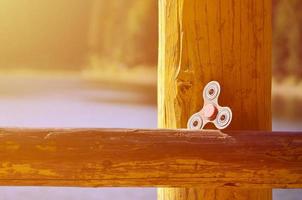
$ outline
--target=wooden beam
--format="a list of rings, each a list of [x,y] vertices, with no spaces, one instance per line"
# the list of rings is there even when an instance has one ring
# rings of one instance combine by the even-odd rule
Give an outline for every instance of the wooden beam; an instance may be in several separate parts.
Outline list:
[[[185,128],[190,116],[201,109],[203,104],[202,93],[204,87],[208,82],[215,80],[219,82],[222,88],[219,100],[220,105],[231,107],[233,114],[233,120],[230,126],[229,130],[271,130],[271,77],[271,0],[197,0],[160,0],[160,22],[158,84],[158,118],[159,128]]]
[[[159,0],[159,70],[158,84],[159,128],[184,128],[189,117],[200,109],[203,104],[202,95],[203,88],[209,81],[216,80],[220,83],[222,90],[219,101],[221,105],[230,107],[233,112],[233,120],[229,128],[231,130],[271,130],[271,51],[272,29],[271,21],[272,11],[272,5],[271,0]],[[200,189],[193,190],[192,188],[182,189],[173,188],[168,190],[160,190],[159,200],[198,200],[201,195],[203,200],[212,200],[219,196],[219,200],[228,199],[261,199],[271,199],[271,190],[254,191],[207,191]],[[197,196],[188,195],[186,191],[190,191]]]
[[[108,186],[145,186],[225,188],[302,188],[302,133],[265,132],[231,131],[224,133],[217,131],[194,132],[185,130],[142,130],[120,129],[56,129],[52,130],[44,129],[0,129],[0,185],[5,186],[85,186],[95,187]]]

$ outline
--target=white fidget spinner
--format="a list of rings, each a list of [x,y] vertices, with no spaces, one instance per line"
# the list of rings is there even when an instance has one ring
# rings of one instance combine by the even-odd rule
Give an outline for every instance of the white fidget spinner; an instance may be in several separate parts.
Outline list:
[[[188,129],[194,129],[192,130],[202,129],[208,123],[213,123],[216,127],[218,129],[223,129],[227,127],[231,122],[232,118],[232,112],[230,108],[228,107],[222,107],[218,105],[218,99],[220,92],[220,84],[216,81],[210,81],[205,87],[203,91],[204,106],[203,107],[200,111],[192,115],[188,121],[187,125]]]

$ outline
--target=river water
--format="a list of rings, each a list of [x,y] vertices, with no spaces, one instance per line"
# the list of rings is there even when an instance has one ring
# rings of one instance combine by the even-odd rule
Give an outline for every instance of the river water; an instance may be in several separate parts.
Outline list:
[[[106,84],[88,82],[75,77],[21,77],[7,76],[5,77],[0,77],[0,126],[43,127],[100,127],[151,128],[156,127],[156,105],[149,102],[156,102],[156,97],[149,92],[142,89],[137,89],[129,86],[124,89],[117,89],[110,87],[106,87]]]

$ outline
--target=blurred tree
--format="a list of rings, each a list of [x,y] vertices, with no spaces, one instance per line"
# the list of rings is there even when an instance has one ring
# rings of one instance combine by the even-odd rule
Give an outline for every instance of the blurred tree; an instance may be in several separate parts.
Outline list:
[[[157,17],[157,5],[154,0],[143,0],[145,1],[138,0],[134,0],[128,14],[126,23],[127,29],[127,35],[126,42],[124,45],[124,52],[127,52],[128,55],[124,54],[122,59],[127,61],[126,62],[131,65],[138,65],[142,64],[147,65],[151,65],[155,66],[157,62],[157,45],[158,41],[157,37],[158,33],[157,28],[158,24]]]
[[[89,40],[90,53],[89,51],[90,64],[98,68],[105,64],[122,65],[122,66],[131,67],[139,65],[150,66],[155,66],[157,61],[157,3],[153,0],[130,0],[126,1],[122,0],[117,0],[105,1],[93,0],[90,23]]]
[[[290,75],[302,79],[302,46],[301,48],[302,40],[302,0],[275,0],[274,3],[275,8],[274,19],[274,25],[273,52],[273,72],[275,76],[279,79],[283,78]]]
[[[91,1],[75,0],[71,1],[67,0],[33,0],[29,1],[11,0],[0,0],[0,70],[30,69],[53,70],[67,69],[74,70],[78,70],[82,68],[85,63],[85,57],[87,50],[87,41],[86,43],[88,23],[90,15]]]

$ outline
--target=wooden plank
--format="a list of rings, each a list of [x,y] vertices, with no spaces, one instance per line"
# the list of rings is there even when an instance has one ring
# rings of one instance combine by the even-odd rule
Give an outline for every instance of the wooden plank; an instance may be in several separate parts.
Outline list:
[[[161,199],[175,200],[175,196],[180,199],[192,199],[203,200],[212,197],[213,200],[227,199],[230,200],[251,200],[270,199],[272,198],[272,194],[267,192],[268,193],[263,193],[263,190],[246,188],[242,189],[242,188],[238,189],[230,188],[222,188],[224,189],[219,188],[219,190],[211,190],[209,189],[205,190],[201,190],[197,188],[181,188],[176,190],[173,188],[160,188],[158,194],[158,198]]]
[[[222,105],[231,107],[233,114],[233,120],[228,130],[271,130],[271,51],[272,29],[271,21],[272,9],[271,0],[160,0],[159,7],[159,54],[158,101],[159,111],[158,116],[159,128],[184,128],[190,115],[198,111],[203,104],[202,95],[203,88],[209,81],[218,80],[222,87],[222,91],[219,101]],[[226,199],[230,196],[234,199],[240,199],[244,196],[248,199],[271,199],[271,190],[262,190],[263,198],[261,198],[261,191],[205,191],[200,188],[191,193],[199,194],[206,200],[214,200],[218,195],[220,200]],[[195,196],[188,195],[185,191],[192,191],[192,189],[178,189],[172,188],[165,194],[159,194],[159,200],[197,200],[199,195]],[[165,193],[165,190],[160,190],[160,193]]]
[[[302,187],[302,133],[265,132],[231,131],[224,133],[217,131],[194,132],[185,130],[142,130],[120,129],[56,129],[52,130],[44,129],[0,129],[0,185],[4,186],[85,186],[95,187],[108,186],[146,186],[224,188],[297,188]]]

